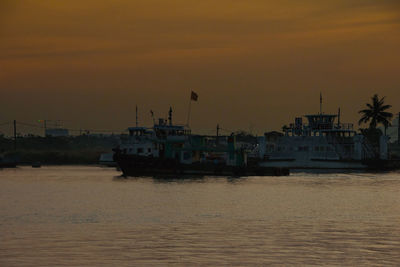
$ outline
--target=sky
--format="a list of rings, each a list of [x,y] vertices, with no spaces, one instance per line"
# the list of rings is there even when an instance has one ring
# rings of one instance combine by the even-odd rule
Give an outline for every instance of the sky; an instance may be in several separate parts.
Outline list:
[[[226,131],[243,130],[258,134],[273,130],[280,130],[283,125],[294,121],[294,117],[319,112],[319,99],[322,92],[324,113],[335,113],[341,107],[342,121],[356,123],[360,117],[358,113],[375,93],[385,97],[394,114],[400,110],[400,1],[344,0],[293,0],[271,1],[208,0],[158,1],[55,0],[28,1],[0,0],[0,123],[13,120],[36,124],[38,119],[59,120],[67,128],[123,130],[135,124],[135,106],[138,105],[140,125],[151,126],[150,110],[154,111],[156,117],[167,117],[168,109],[172,105],[175,123],[186,123],[191,89],[199,95],[198,102],[192,102],[190,125],[195,133],[214,134],[217,123]]]

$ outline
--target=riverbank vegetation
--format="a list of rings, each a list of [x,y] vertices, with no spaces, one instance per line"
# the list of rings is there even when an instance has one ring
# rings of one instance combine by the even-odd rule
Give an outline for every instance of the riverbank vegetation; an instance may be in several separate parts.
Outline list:
[[[29,135],[17,137],[16,144],[16,149],[14,149],[15,144],[13,139],[0,136],[0,153],[7,155],[17,155],[21,163],[25,163],[40,162],[44,164],[97,164],[101,153],[111,152],[113,148],[117,146],[119,142],[119,136],[92,136],[86,135],[62,137],[45,137]]]
[[[391,125],[391,119],[393,118],[393,114],[387,111],[393,106],[385,103],[385,97],[379,98],[378,94],[374,94],[371,98],[371,103],[366,103],[366,108],[359,111],[361,117],[359,121],[359,125],[369,123],[369,128],[360,128],[360,132],[365,136],[372,145],[377,146],[379,145],[379,137],[383,134],[381,130],[377,127],[380,123],[384,128],[384,134],[386,135],[387,128]]]

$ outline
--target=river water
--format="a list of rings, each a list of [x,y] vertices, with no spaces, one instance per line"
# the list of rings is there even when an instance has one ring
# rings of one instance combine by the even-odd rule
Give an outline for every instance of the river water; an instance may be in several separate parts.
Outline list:
[[[146,178],[135,178],[123,179],[115,169],[90,166],[45,166],[38,169],[27,167],[0,170],[0,266],[86,266],[201,265],[266,265],[270,264],[295,265],[400,265],[400,173],[375,174],[371,173],[294,173],[287,177],[251,177],[243,178],[211,177],[181,180]]]

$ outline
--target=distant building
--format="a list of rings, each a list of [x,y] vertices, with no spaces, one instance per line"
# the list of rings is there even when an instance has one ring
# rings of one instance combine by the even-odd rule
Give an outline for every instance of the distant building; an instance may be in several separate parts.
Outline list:
[[[49,128],[45,130],[45,134],[46,136],[59,137],[64,137],[69,136],[69,132],[68,129],[60,128]]]

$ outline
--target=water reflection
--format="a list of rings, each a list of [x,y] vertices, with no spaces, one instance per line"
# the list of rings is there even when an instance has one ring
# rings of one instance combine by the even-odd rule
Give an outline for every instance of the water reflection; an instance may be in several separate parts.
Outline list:
[[[233,184],[235,183],[242,182],[250,177],[238,176],[223,176],[225,177],[217,176],[191,175],[182,175],[178,176],[174,175],[166,175],[144,176],[124,176],[114,176],[112,180],[120,182],[121,181],[133,181],[146,180],[150,180],[156,183],[191,183],[189,182],[198,183],[211,182],[214,180],[222,181],[226,181]]]
[[[79,166],[55,166],[34,169],[21,167],[16,171],[0,171],[0,266],[38,265],[43,266],[66,265],[90,266],[117,265],[271,265],[400,265],[400,173],[337,173],[317,174],[297,173],[287,177],[174,177],[136,177],[122,178],[116,170]]]

